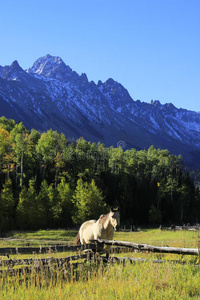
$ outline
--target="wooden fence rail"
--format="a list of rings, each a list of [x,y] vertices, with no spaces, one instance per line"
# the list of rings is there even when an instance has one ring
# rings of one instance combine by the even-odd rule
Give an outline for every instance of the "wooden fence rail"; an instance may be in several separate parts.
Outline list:
[[[196,248],[188,248],[166,247],[162,247],[145,244],[140,244],[123,241],[106,240],[102,239],[103,240],[98,239],[96,240],[91,240],[92,244],[72,246],[66,245],[62,246],[58,245],[43,247],[10,247],[0,248],[0,255],[5,255],[9,257],[9,255],[26,254],[38,254],[62,252],[66,252],[81,251],[87,249],[102,249],[104,244],[109,245],[116,246],[120,247],[120,249],[116,247],[111,249],[112,252],[119,252],[119,250],[122,250],[121,247],[125,247],[131,250],[148,251],[158,253],[172,253],[176,254],[195,255],[199,255],[200,249]]]
[[[27,254],[42,254],[52,252],[61,252],[74,251],[88,249],[92,249],[96,247],[94,244],[88,244],[86,245],[79,245],[75,246],[65,245],[61,246],[61,245],[48,246],[42,247],[8,247],[0,248],[0,255],[5,255],[10,256],[8,255]]]
[[[92,253],[88,253],[86,254],[70,256],[63,258],[56,258],[52,257],[48,258],[43,258],[36,259],[38,258],[17,259],[1,260],[0,261],[0,267],[10,267],[22,265],[32,265],[35,267],[43,265],[47,265],[54,264],[62,265],[65,263],[67,263],[75,260],[84,259],[90,259],[92,255]]]
[[[109,245],[121,246],[139,250],[142,251],[149,251],[159,253],[172,253],[176,254],[195,255],[199,255],[200,249],[196,248],[186,248],[166,247],[162,247],[154,246],[146,244],[140,244],[122,241],[118,241],[101,239],[96,239],[98,240],[91,240],[91,242],[95,242],[97,244],[97,248],[99,244],[100,245],[104,244]]]
[[[168,228],[163,230],[172,230],[176,231],[181,230],[196,231],[199,231],[200,229],[200,225],[191,226],[189,225],[178,226],[172,225]],[[159,228],[162,230],[163,229],[161,224]]]

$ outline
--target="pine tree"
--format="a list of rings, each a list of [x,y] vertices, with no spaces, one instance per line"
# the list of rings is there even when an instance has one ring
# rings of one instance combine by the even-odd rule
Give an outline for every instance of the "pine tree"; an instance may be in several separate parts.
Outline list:
[[[47,228],[51,226],[52,221],[51,206],[49,195],[49,187],[46,180],[44,180],[41,184],[40,190],[38,195],[37,197],[37,201],[41,208],[41,224],[43,228]]]
[[[68,227],[73,224],[72,223],[73,204],[72,199],[72,192],[68,183],[67,184],[64,178],[63,180],[62,178],[61,183],[58,184],[57,188],[59,200],[59,202],[58,204],[61,209],[60,212],[60,225],[64,227]]]
[[[29,187],[27,188],[24,186],[19,196],[19,202],[17,208],[16,215],[17,213],[17,222],[18,226],[22,229],[38,229],[42,225],[43,209],[43,208],[36,195],[34,185],[34,180],[30,180],[29,183]]]
[[[76,224],[80,224],[87,220],[92,219],[98,219],[100,215],[106,211],[106,205],[103,199],[102,193],[97,187],[94,180],[93,179],[89,185],[88,182],[82,182],[84,181],[80,178],[77,182],[75,193],[73,197],[74,205],[75,203],[76,212],[73,216],[72,218],[74,223]]]
[[[8,179],[3,186],[0,196],[0,230],[6,230],[11,229],[14,223],[14,211],[15,203],[13,195],[12,184],[12,183],[10,179]]]

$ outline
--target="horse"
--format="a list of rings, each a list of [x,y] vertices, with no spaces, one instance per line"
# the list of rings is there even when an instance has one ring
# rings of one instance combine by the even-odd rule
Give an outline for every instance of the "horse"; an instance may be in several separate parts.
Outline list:
[[[81,226],[75,239],[75,245],[83,244],[87,244],[91,243],[90,240],[99,239],[107,239],[112,240],[114,235],[114,232],[120,224],[120,217],[119,208],[114,208],[116,209],[111,209],[110,212],[105,215],[101,215],[97,221],[95,220],[91,220],[84,222]],[[109,245],[105,245],[106,258],[108,259],[111,246]]]

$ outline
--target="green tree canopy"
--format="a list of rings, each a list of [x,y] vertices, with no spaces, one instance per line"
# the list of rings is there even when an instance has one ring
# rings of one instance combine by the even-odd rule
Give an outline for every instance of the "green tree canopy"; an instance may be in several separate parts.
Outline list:
[[[105,212],[106,208],[106,205],[103,199],[102,193],[97,187],[94,180],[91,181],[91,183],[85,182],[81,179],[80,178],[77,182],[75,193],[73,197],[73,201],[75,206],[75,213],[72,218],[75,224],[79,224],[79,225],[85,221],[91,219],[98,219],[101,214]]]

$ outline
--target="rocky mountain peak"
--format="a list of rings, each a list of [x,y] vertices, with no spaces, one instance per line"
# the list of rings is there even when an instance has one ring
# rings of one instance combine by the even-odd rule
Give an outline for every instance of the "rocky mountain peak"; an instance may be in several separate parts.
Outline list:
[[[27,70],[27,72],[31,74],[35,74],[60,80],[66,80],[70,75],[71,77],[73,73],[71,68],[65,64],[61,58],[56,56],[52,56],[48,54],[46,56],[42,57],[35,61],[32,67]]]
[[[10,66],[0,67],[0,77],[7,80],[19,80],[20,75],[26,72],[20,67],[20,66],[17,60],[15,60]]]
[[[10,67],[12,70],[19,71],[23,71],[23,70],[20,66],[17,60],[13,61],[13,62]]]
[[[98,83],[98,88],[104,95],[108,100],[111,107],[115,110],[121,113],[123,109],[123,112],[125,107],[130,105],[133,103],[133,99],[130,96],[127,90],[119,83],[111,78],[110,78],[104,83],[103,84],[100,80]]]
[[[82,73],[80,77],[80,78],[82,81],[82,83],[86,83],[87,84],[88,83],[88,79],[86,74],[84,73]]]
[[[160,101],[158,100],[151,100],[150,104],[155,107],[160,107],[161,105]]]
[[[107,87],[114,86],[116,84],[116,80],[115,82],[112,78],[111,78],[107,79],[107,81],[105,83],[105,84]]]

